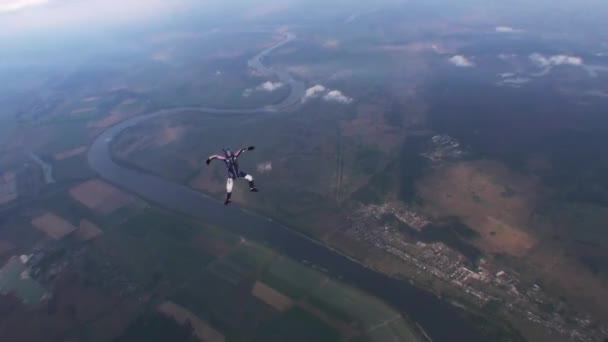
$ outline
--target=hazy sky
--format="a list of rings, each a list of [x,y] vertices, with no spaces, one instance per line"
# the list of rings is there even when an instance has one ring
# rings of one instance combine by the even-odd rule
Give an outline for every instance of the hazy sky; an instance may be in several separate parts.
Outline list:
[[[0,0],[0,37],[33,32],[45,32],[59,30],[85,30],[91,27],[105,27],[123,23],[135,23],[140,20],[161,16],[166,17],[194,6],[203,6],[206,1],[202,0],[73,0]]]
[[[306,9],[310,10],[309,18],[334,11],[342,13],[355,12],[365,6],[378,8],[382,5],[400,3],[409,6],[422,6],[438,12],[466,14],[473,16],[477,13],[499,18],[509,16],[515,19],[520,16],[526,23],[552,17],[558,21],[564,18],[572,25],[575,20],[588,24],[588,17],[607,19],[608,0],[438,0],[305,0],[0,0],[0,39],[22,34],[37,33],[49,34],[59,31],[84,31],[117,26],[123,24],[136,24],[144,20],[157,18],[170,19],[177,14],[195,9],[200,13],[222,13],[217,17],[233,20],[259,20],[263,22],[271,15],[281,15],[290,11],[293,16],[303,18],[307,16]]]

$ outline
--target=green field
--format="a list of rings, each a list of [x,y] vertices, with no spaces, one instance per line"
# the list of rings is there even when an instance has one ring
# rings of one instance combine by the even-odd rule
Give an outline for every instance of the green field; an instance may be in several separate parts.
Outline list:
[[[180,325],[175,321],[166,317],[159,313],[152,313],[150,314],[144,314],[131,323],[125,332],[114,341],[117,342],[136,342],[134,341],[159,342],[171,341],[178,342],[195,342],[199,340],[193,336],[193,330],[191,326],[185,325]]]
[[[68,181],[81,180],[91,178],[96,174],[89,168],[86,158],[86,154],[82,154],[77,156],[76,156],[62,160],[56,161],[53,162],[53,175],[55,180],[59,183]]]
[[[53,140],[41,148],[39,152],[43,154],[52,154],[63,151],[68,150],[87,144],[88,140],[88,131],[86,127],[86,122],[66,122],[51,125],[53,133]]]
[[[84,206],[77,202],[66,192],[56,192],[49,196],[41,198],[36,202],[34,207],[41,212],[44,211],[49,211],[54,213],[75,225],[77,227],[81,219],[86,218],[96,223],[100,218],[98,217]]]
[[[368,337],[373,341],[386,341],[385,336],[392,336],[389,340],[396,338],[400,341],[418,341],[417,337],[410,326],[400,314],[380,301],[360,291],[334,280],[329,279],[323,274],[294,261],[287,259],[279,259],[271,265],[261,277],[262,281],[292,298],[304,300],[323,311],[340,320],[358,327],[363,332],[372,329]]]
[[[252,271],[259,271],[270,263],[276,253],[269,249],[256,244],[247,242],[241,244],[226,257],[229,260],[243,266]]]
[[[360,291],[342,285],[332,280],[325,282],[321,285],[311,289],[309,293],[310,301],[324,307],[333,312],[336,312],[353,321],[363,325],[364,328],[368,328],[386,321],[400,317],[398,313],[381,302],[367,295]]]
[[[420,337],[414,334],[411,328],[402,320],[396,320],[385,325],[374,329],[366,333],[366,335],[369,341],[379,342],[386,341],[402,341],[407,342],[412,341],[421,341]]]
[[[141,283],[146,284],[152,279],[152,274],[160,274],[173,284],[181,284],[192,276],[193,272],[199,271],[214,258],[201,250],[192,248],[191,241],[200,228],[191,222],[176,217],[172,215],[152,210],[146,210],[121,225],[106,232],[102,238],[111,250],[119,256],[117,260]]]
[[[339,341],[339,336],[337,332],[314,316],[303,310],[298,308],[294,308],[283,315],[262,325],[258,330],[252,341],[259,342],[274,342],[291,341],[302,342],[317,341],[322,342]]]
[[[0,293],[3,295],[13,293],[26,303],[36,303],[42,300],[43,297],[47,292],[45,288],[34,279],[22,277],[22,272],[26,271],[26,267],[16,256],[0,269]]]
[[[261,280],[270,286],[287,295],[294,299],[299,299],[307,295],[310,290],[318,287],[325,278],[322,274],[311,269],[301,264],[285,258],[281,258],[271,265],[261,276]]]

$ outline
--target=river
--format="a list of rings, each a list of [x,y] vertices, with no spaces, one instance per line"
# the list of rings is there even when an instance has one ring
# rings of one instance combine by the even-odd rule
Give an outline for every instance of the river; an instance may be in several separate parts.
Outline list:
[[[122,132],[143,122],[163,116],[176,115],[185,111],[197,111],[203,114],[266,114],[290,111],[298,107],[304,93],[304,84],[293,79],[289,72],[274,69],[263,64],[263,59],[271,52],[295,39],[294,34],[288,33],[281,41],[256,55],[247,63],[250,67],[265,75],[275,74],[283,84],[290,85],[291,93],[285,100],[278,104],[252,109],[224,109],[197,107],[184,107],[167,109],[129,119],[109,128],[99,135],[90,147],[88,154],[89,165],[100,177],[149,201],[167,209],[187,215],[213,225],[219,226],[250,239],[270,244],[274,249],[296,260],[305,260],[326,269],[328,273],[383,300],[418,323],[434,341],[484,341],[483,337],[474,329],[472,324],[462,316],[462,310],[415,286],[374,271],[321,243],[286,227],[268,218],[235,206],[226,207],[220,202],[190,188],[159,177],[122,166],[114,162],[111,156],[110,147],[112,140]]]

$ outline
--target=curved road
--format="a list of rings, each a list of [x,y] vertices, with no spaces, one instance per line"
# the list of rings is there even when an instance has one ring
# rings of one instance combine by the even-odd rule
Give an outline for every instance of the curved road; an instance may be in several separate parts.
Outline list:
[[[253,57],[247,64],[264,75],[274,74],[285,84],[291,85],[291,94],[280,104],[253,109],[224,109],[197,107],[187,107],[168,109],[142,116],[132,118],[109,128],[97,137],[89,150],[88,159],[90,165],[100,177],[143,198],[160,206],[201,220],[210,224],[221,226],[233,232],[254,240],[270,243],[275,249],[296,260],[305,260],[322,267],[334,276],[375,296],[382,299],[417,322],[434,341],[483,341],[484,339],[475,331],[470,322],[463,318],[461,310],[425,291],[415,287],[406,282],[397,280],[369,269],[359,263],[312,239],[294,231],[270,219],[237,207],[224,207],[222,203],[190,188],[174,183],[162,178],[118,165],[111,158],[110,147],[112,140],[123,131],[148,120],[163,116],[178,114],[185,111],[198,111],[202,114],[261,114],[293,110],[299,104],[304,93],[304,85],[296,81],[285,71],[277,70],[264,65],[263,60],[268,54],[296,38],[293,34],[287,34],[283,40]]]

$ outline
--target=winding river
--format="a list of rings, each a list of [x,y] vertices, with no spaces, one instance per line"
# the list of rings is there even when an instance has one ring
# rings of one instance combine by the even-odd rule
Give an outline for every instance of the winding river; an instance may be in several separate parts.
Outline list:
[[[253,240],[269,243],[276,250],[296,260],[306,260],[327,270],[330,274],[383,300],[415,321],[423,328],[433,341],[483,341],[470,322],[463,317],[461,310],[429,293],[410,284],[371,270],[354,260],[341,254],[327,246],[267,218],[236,206],[226,207],[220,202],[190,188],[172,182],[168,180],[119,165],[111,159],[110,147],[112,140],[122,132],[141,123],[158,117],[174,115],[187,111],[196,111],[205,114],[264,114],[291,111],[300,104],[305,88],[303,83],[297,81],[286,71],[274,69],[263,64],[263,59],[270,53],[295,39],[294,34],[288,33],[281,41],[256,55],[248,63],[249,67],[264,75],[274,75],[291,88],[291,94],[281,103],[253,109],[224,109],[197,107],[184,107],[167,109],[129,119],[109,128],[96,138],[88,153],[88,161],[93,170],[102,178],[145,199],[162,207],[196,218],[213,225],[217,225]]]

